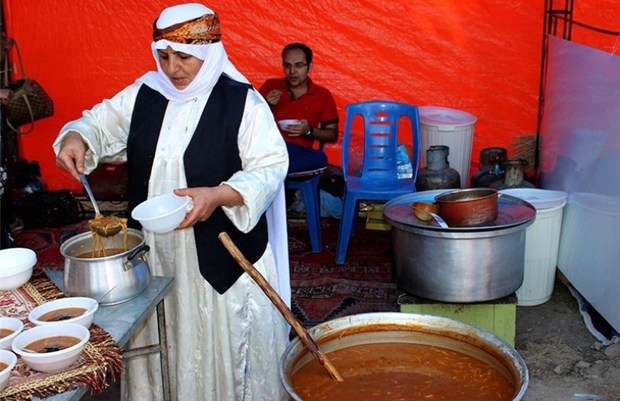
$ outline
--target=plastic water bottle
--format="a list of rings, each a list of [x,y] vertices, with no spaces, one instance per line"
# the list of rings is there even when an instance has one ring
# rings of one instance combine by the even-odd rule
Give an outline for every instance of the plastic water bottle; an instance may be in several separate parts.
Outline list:
[[[412,178],[413,172],[411,162],[407,152],[407,149],[405,145],[399,145],[397,148],[397,175],[399,179],[406,178]]]

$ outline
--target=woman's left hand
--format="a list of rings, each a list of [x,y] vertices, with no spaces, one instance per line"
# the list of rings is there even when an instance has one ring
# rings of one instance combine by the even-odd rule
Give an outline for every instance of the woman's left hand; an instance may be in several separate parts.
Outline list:
[[[228,206],[243,205],[243,200],[240,194],[231,187],[227,185],[222,185],[215,187],[203,187],[193,188],[175,189],[174,193],[179,196],[188,196],[192,199],[193,207],[186,215],[184,220],[180,223],[177,229],[184,229],[192,226],[198,222],[204,222],[209,218],[217,207],[224,206]]]

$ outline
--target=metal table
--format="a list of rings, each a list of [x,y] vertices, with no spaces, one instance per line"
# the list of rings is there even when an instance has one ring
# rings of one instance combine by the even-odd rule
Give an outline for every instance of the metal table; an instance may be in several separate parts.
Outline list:
[[[148,287],[136,298],[117,305],[101,306],[95,314],[94,323],[108,332],[120,347],[124,349],[124,359],[155,352],[160,354],[164,395],[164,400],[170,400],[170,394],[168,368],[168,359],[165,327],[164,298],[170,291],[172,287],[173,277],[154,276]],[[155,309],[157,313],[159,336],[159,343],[135,349],[127,350],[125,348],[128,342],[149,317]],[[45,398],[45,401],[78,401],[88,392],[88,387],[81,387],[60,394]],[[63,275],[61,271],[47,271],[48,276],[60,289],[64,290]],[[42,400],[36,397],[32,400]]]

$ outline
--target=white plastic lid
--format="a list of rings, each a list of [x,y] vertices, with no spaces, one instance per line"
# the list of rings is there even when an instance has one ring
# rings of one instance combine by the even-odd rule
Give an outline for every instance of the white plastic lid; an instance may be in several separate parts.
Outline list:
[[[430,106],[420,106],[418,109],[421,123],[429,125],[446,126],[455,128],[474,124],[478,119],[473,115],[464,111],[444,107]]]
[[[37,261],[36,253],[32,250],[28,248],[17,248],[9,248],[0,250],[0,271],[5,272],[5,273],[22,271],[33,267]]]
[[[550,190],[535,188],[513,188],[509,189],[503,189],[498,192],[517,197],[530,203],[538,210],[546,209],[556,207],[562,204],[567,199],[567,193],[562,191]]]

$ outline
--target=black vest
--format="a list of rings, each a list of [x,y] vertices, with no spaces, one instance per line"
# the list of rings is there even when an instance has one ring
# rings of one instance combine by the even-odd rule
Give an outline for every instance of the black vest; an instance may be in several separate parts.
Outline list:
[[[222,75],[214,87],[192,138],[184,154],[185,171],[188,187],[216,186],[228,179],[241,168],[237,138],[249,85],[237,82]],[[217,208],[207,221],[195,223],[194,229],[200,272],[218,293],[222,294],[228,290],[244,272],[216,236],[221,232],[226,232],[249,261],[254,264],[263,254],[267,244],[267,223],[264,215],[249,233],[241,233],[226,216],[221,208]],[[130,211],[147,198],[149,180],[159,134],[168,102],[161,94],[145,85],[139,89],[132,117],[127,144],[128,188],[128,205]],[[140,224],[129,218],[129,226],[140,229]]]

